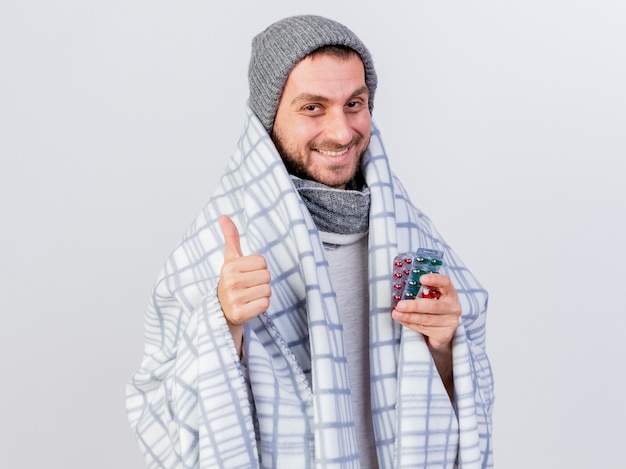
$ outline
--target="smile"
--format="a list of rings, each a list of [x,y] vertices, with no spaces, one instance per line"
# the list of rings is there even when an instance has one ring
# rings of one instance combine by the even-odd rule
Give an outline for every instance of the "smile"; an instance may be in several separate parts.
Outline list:
[[[346,148],[340,151],[334,151],[318,149],[317,151],[322,154],[326,156],[341,156],[345,154],[349,151],[349,148]]]

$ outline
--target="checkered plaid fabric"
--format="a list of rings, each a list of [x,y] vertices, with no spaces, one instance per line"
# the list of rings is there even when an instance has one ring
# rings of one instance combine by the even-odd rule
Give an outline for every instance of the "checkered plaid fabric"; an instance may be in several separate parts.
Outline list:
[[[165,263],[154,288],[145,316],[145,354],[139,369],[133,375],[126,389],[129,420],[150,468],[359,468],[342,329],[323,246],[313,221],[297,193],[268,134],[249,108],[246,127],[216,191]],[[492,468],[491,442],[492,376],[485,348],[485,322],[487,294],[433,227],[429,219],[409,201],[406,192],[391,170],[376,126],[362,166],[371,194],[369,242],[370,349],[372,412],[380,468]],[[391,320],[392,259],[399,252],[414,251],[417,247],[435,248],[445,252],[445,272],[453,280],[464,313],[453,344],[456,410],[451,404],[423,337]],[[223,260],[223,238],[217,217],[227,213],[240,229],[243,254],[258,253],[265,256],[272,276],[271,308],[247,324],[244,335],[244,359],[240,362],[215,293]]]

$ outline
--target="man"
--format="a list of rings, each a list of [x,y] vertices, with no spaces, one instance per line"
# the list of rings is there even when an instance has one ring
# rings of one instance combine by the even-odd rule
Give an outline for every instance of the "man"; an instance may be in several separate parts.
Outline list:
[[[484,345],[487,294],[436,231],[429,220],[410,203],[400,181],[392,174],[377,130],[370,120],[377,80],[370,53],[355,34],[339,23],[317,16],[297,16],[276,22],[254,38],[249,70],[250,96],[247,126],[216,191],[165,264],[147,310],[145,357],[128,386],[128,407],[130,422],[151,467],[270,467],[289,468],[492,467],[491,440],[492,377]],[[419,246],[444,251],[445,268],[441,274],[421,277],[423,283],[440,291],[440,298],[402,301],[392,308],[393,258],[399,253],[415,251]]]

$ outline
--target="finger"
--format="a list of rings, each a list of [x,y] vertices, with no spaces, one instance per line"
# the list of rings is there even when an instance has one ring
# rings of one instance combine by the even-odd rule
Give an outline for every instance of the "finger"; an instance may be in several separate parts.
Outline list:
[[[443,296],[456,297],[456,291],[452,283],[450,278],[446,275],[442,274],[425,274],[420,277],[420,281],[423,286],[430,287],[431,289],[435,289],[439,292],[439,296],[435,293],[433,296],[437,298],[441,298]]]
[[[269,298],[265,297],[261,297],[244,304],[238,305],[227,315],[227,320],[234,324],[245,324],[251,319],[257,316],[268,309],[269,305]]]
[[[264,268],[260,270],[245,270],[249,267],[245,263],[253,257],[242,258],[242,259],[236,263],[234,262],[224,266],[222,270],[223,276],[222,283],[229,291],[246,290],[257,286],[264,285],[269,287],[271,278],[268,270]],[[264,259],[261,256],[257,256],[262,260]],[[234,269],[230,267],[234,265]]]
[[[233,260],[243,256],[241,248],[239,231],[233,221],[228,216],[222,215],[219,219],[224,238],[225,245],[224,250],[224,260],[227,261]]]
[[[447,275],[441,274],[434,274],[426,274],[422,275],[419,279],[420,283],[427,286],[441,288],[445,288],[451,285],[450,279]]]
[[[413,325],[428,328],[444,328],[457,327],[459,322],[459,316],[454,314],[453,315],[447,314],[415,313],[405,313],[397,310],[393,310],[392,317],[404,325]]]
[[[248,288],[239,292],[237,296],[237,303],[241,305],[249,304],[264,298],[268,300],[271,296],[271,289],[269,284],[263,284]]]
[[[429,299],[403,300],[396,305],[395,309],[398,313],[410,315],[441,315],[460,316],[462,311],[461,307],[456,299],[449,297],[436,301]]]

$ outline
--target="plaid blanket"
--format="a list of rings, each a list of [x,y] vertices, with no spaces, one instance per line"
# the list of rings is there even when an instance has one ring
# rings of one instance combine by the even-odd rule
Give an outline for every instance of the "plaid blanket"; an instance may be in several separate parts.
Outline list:
[[[150,467],[185,468],[359,468],[341,323],[320,237],[268,134],[248,107],[248,117],[243,134],[212,197],[167,260],[157,280],[145,316],[145,353],[141,364],[127,385],[127,406],[130,423]],[[428,218],[411,203],[403,186],[391,171],[376,125],[362,165],[371,196],[369,243],[370,351],[372,412],[380,468],[492,468],[491,443],[492,376],[485,348],[486,292],[439,235]],[[393,321],[390,314],[392,262],[396,253],[414,251],[417,247],[435,248],[445,252],[445,273],[452,278],[464,313],[453,343],[453,358],[456,408],[452,406],[423,337]],[[240,228],[242,252],[263,254],[272,275],[271,308],[246,325],[244,336],[244,359],[240,362],[217,298],[216,288],[223,259],[223,239],[217,216],[227,213]]]

